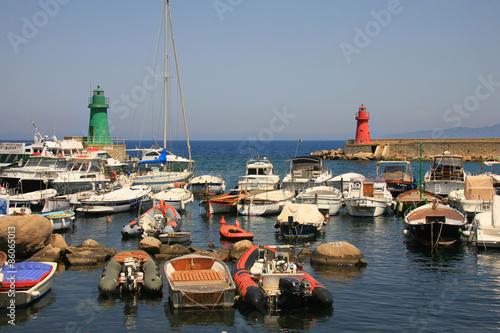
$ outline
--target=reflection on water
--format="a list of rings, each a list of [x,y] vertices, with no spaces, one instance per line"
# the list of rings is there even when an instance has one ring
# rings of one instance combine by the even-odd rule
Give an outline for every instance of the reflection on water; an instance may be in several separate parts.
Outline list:
[[[362,271],[367,267],[360,267],[352,265],[339,265],[333,266],[321,265],[311,262],[310,264],[317,274],[320,279],[330,281],[343,281],[360,278],[362,277]]]
[[[56,294],[53,290],[49,290],[46,294],[36,301],[37,302],[32,303],[25,307],[19,307],[15,309],[15,317],[14,321],[16,325],[22,324],[23,323],[37,318],[38,314],[48,309],[52,305],[56,302]],[[8,311],[6,308],[0,308],[0,326],[7,326],[9,325],[8,321],[12,318],[7,317]]]
[[[202,309],[174,309],[169,298],[164,304],[164,310],[167,317],[170,322],[171,327],[196,326],[213,325],[222,324],[227,326],[234,327],[235,323],[235,312],[234,308],[224,308]]]
[[[271,331],[292,329],[293,330],[312,330],[319,324],[327,321],[334,313],[333,307],[326,308],[308,308],[288,309],[275,312],[269,312],[263,313],[253,308],[245,306],[240,306],[239,311],[248,324],[255,325]]]

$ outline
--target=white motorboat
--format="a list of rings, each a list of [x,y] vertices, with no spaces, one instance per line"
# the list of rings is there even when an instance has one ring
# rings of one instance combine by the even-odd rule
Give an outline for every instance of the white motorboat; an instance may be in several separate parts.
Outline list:
[[[0,168],[16,164],[20,166],[30,158],[33,156],[43,156],[47,157],[54,156],[67,157],[74,156],[81,153],[83,149],[83,146],[81,142],[73,139],[58,140],[55,136],[51,139],[47,136],[42,136],[36,127],[33,121],[31,121],[36,131],[34,137],[34,143],[30,144],[22,142],[17,143],[13,142],[0,142]]]
[[[491,177],[495,188],[500,188],[500,161],[486,161],[484,162],[483,162],[479,171],[479,176],[484,176]]]
[[[460,155],[451,155],[451,152],[446,151],[442,154],[433,156],[433,164],[430,170],[426,172],[423,183],[424,185],[424,190],[446,197],[451,191],[464,189],[465,177],[471,175],[463,169],[463,157]]]
[[[193,202],[193,196],[192,192],[185,188],[175,188],[168,190],[159,192],[153,195],[154,200],[164,201],[167,206],[170,206],[179,211],[185,211],[187,203]]]
[[[372,217],[384,214],[390,206],[392,201],[392,194],[388,191],[385,179],[377,177],[364,177],[362,178],[352,178],[349,186],[349,190],[343,193],[346,208],[349,214],[353,216]]]
[[[278,190],[268,191],[253,195],[247,196],[237,204],[237,209],[239,214],[244,215],[255,216],[271,214],[279,214],[287,202],[291,202],[294,196],[294,192],[290,189],[282,189]]]
[[[491,210],[486,210],[475,215],[470,227],[462,233],[468,238],[469,242],[478,246],[486,248],[500,248],[500,196],[495,195],[492,200]]]
[[[17,215],[27,215],[31,214],[31,210],[30,208],[26,206],[10,207],[10,196],[7,192],[5,188],[0,188],[0,217],[2,216]]]
[[[139,207],[140,202],[150,201],[149,193],[150,195],[152,189],[148,186],[142,185],[137,185],[111,191],[103,194],[93,194],[88,198],[80,200],[76,210],[77,212],[92,213],[113,213],[130,210]]]
[[[315,186],[326,185],[327,181],[332,178],[331,170],[327,169],[320,157],[316,156],[302,156],[300,157],[295,157],[290,160],[290,171],[283,180],[282,184],[282,188],[290,188],[297,192],[299,192],[306,188]]]
[[[54,197],[57,195],[57,191],[52,188],[47,188],[49,189],[40,190],[27,193],[23,193],[13,194],[10,195],[10,205],[14,207],[23,206],[29,206],[34,209],[35,208],[42,208],[46,200]]]
[[[331,186],[317,186],[302,190],[296,197],[294,202],[298,203],[316,205],[319,210],[323,213],[333,215],[337,214],[339,210],[342,203],[342,192],[338,189]]]
[[[221,176],[207,175],[202,175],[193,178],[190,182],[191,192],[196,195],[203,195],[207,196],[209,195],[220,194],[224,192],[226,187],[225,182]]]
[[[90,196],[97,194],[104,194],[104,191],[94,191],[84,191],[71,194],[59,195],[49,198],[45,199],[45,204],[42,210],[42,213],[46,213],[51,212],[69,210],[74,210],[81,200],[90,198]]]
[[[102,162],[99,158],[74,157],[70,159],[66,167],[65,171],[59,173],[59,174],[55,179],[51,181],[51,186],[56,189],[58,194],[70,194],[78,192],[100,189],[104,189],[108,187],[110,183],[110,177],[105,174]]]
[[[346,173],[338,175],[334,177],[327,181],[327,186],[331,186],[336,188],[342,191],[342,192],[348,190],[352,178],[361,178],[365,177],[362,174],[351,172],[347,173]]]
[[[265,156],[263,159],[251,160],[247,162],[246,167],[246,171],[245,175],[240,177],[237,188],[247,191],[254,190],[259,190],[268,191],[275,190],[279,188],[280,180],[280,176],[274,173],[273,165],[268,160]]]
[[[30,157],[30,158],[23,167],[13,167],[5,168],[0,176],[0,182],[2,186],[6,186],[10,189],[16,189],[17,192],[24,193],[31,192],[45,189],[49,187],[50,182],[58,176],[59,172],[64,172],[67,162],[66,158],[62,157],[47,157],[38,155]]]
[[[465,180],[464,189],[460,190],[451,191],[448,196],[448,199],[451,206],[467,214],[470,219],[474,217],[475,213],[482,212],[483,210],[490,211],[492,199],[496,192],[496,191],[493,185],[493,180],[491,177],[477,176],[468,176]],[[478,205],[480,209],[478,212]]]

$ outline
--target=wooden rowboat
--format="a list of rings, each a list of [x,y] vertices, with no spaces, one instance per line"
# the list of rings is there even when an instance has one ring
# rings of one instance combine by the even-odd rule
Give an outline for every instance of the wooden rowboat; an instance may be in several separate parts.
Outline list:
[[[236,286],[227,266],[223,261],[212,257],[194,254],[191,254],[172,259],[164,264],[164,271],[168,280],[170,299],[173,308],[201,308],[230,307],[234,305],[236,290]]]

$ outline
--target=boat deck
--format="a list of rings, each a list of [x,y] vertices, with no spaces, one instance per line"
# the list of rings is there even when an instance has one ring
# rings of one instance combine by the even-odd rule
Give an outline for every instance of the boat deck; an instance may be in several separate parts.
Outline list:
[[[190,283],[195,282],[214,283],[221,282],[225,282],[225,278],[220,272],[210,269],[206,269],[204,270],[194,270],[176,271],[172,273],[170,277],[171,281],[176,283],[183,282],[188,282]]]

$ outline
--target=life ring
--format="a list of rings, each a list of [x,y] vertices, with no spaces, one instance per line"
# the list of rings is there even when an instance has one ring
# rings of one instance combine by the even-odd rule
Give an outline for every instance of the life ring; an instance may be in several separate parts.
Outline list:
[[[115,170],[111,170],[109,174],[109,178],[112,180],[116,180],[117,176],[117,174]]]
[[[40,152],[36,152],[32,154],[34,155],[32,156],[38,156],[42,154]]]

